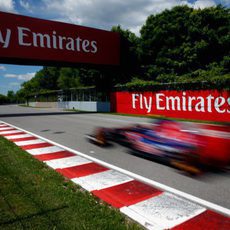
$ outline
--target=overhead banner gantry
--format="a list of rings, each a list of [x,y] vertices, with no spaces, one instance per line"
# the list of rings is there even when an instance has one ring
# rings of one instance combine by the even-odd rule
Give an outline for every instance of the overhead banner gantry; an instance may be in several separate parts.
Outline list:
[[[65,23],[40,19],[3,12],[0,12],[0,63],[47,65],[52,64],[60,65],[67,64],[73,65],[76,64],[116,65],[120,65],[120,38],[118,33],[92,28]]]

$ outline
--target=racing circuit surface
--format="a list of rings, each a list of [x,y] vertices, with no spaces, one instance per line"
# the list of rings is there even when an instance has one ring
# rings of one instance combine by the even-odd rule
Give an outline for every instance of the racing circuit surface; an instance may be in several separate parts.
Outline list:
[[[120,127],[138,123],[148,123],[152,120],[145,118],[140,118],[94,113],[77,113],[65,112],[55,109],[44,109],[21,107],[14,105],[9,106],[0,106],[0,120],[4,121],[21,128],[39,135],[63,145],[119,167],[155,181],[187,193],[229,209],[230,207],[230,201],[229,197],[230,191],[230,181],[229,172],[217,173],[210,173],[197,177],[191,177],[165,165],[136,156],[128,153],[126,148],[116,144],[110,147],[104,148],[89,143],[85,138],[85,134],[92,133],[95,127]]]

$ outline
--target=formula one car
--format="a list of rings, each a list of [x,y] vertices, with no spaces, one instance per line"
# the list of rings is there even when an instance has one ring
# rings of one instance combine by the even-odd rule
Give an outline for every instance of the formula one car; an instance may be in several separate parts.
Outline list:
[[[88,140],[103,147],[107,146],[111,142],[116,142],[129,148],[131,151],[144,156],[162,161],[166,161],[170,163],[170,165],[177,168],[193,174],[198,174],[210,167],[221,168],[226,168],[230,162],[230,155],[229,151],[230,147],[229,138],[230,140],[229,127],[225,126],[199,125],[193,125],[190,123],[185,123],[166,120],[160,120],[148,125],[136,125],[120,128],[97,128],[93,134],[94,135],[87,135]]]

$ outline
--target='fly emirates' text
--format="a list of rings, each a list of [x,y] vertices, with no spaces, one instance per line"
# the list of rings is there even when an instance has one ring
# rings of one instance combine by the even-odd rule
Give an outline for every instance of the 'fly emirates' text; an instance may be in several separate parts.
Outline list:
[[[36,33],[25,27],[17,27],[18,44],[21,46],[30,47],[36,47],[53,49],[64,50],[74,51],[88,53],[97,53],[98,49],[97,46],[97,42],[93,40],[91,41],[87,39],[84,39],[79,36],[76,36],[75,38],[64,36],[62,36],[58,35],[56,31],[52,31],[52,33],[48,34]],[[8,48],[10,46],[11,38],[11,34],[12,34],[10,29],[6,29],[6,31],[1,31],[0,29],[0,47],[4,48]]]
[[[211,94],[206,97],[200,96],[187,96],[185,91],[179,96],[168,96],[163,93],[157,93],[152,96],[144,96],[143,94],[139,94],[133,93],[132,96],[132,109],[138,109],[145,110],[149,113],[151,113],[154,107],[157,111],[158,110],[186,111],[193,112],[193,111],[200,112],[207,112],[211,113],[215,111],[221,114],[226,113],[230,113],[230,111],[226,108],[230,106],[230,97],[226,98],[221,96],[215,97]]]

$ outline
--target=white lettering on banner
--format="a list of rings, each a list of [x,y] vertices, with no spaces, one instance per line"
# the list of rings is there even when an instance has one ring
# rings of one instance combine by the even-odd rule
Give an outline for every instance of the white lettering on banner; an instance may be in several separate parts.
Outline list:
[[[156,109],[159,110],[165,110],[165,107],[160,107],[160,102],[163,102],[163,99],[160,98],[160,96],[164,96],[165,98],[165,95],[161,93],[160,94],[156,94]]]
[[[223,97],[217,97],[215,100],[215,109],[216,109],[218,113],[223,113],[226,111],[224,110],[220,110],[220,107],[224,105],[225,103],[225,98]]]
[[[33,43],[35,47],[39,47],[40,44],[40,47],[45,48],[45,42],[46,40],[46,44],[47,48],[51,48],[50,37],[48,34],[43,34],[39,33],[35,34],[37,33],[32,33],[33,35]]]
[[[136,109],[136,101],[139,99],[135,98],[140,95],[137,94],[132,94],[132,108],[135,109]]]
[[[186,96],[185,98],[186,94],[184,91],[183,93],[182,96],[183,94],[182,98],[183,102],[182,103],[182,109],[183,111],[187,111],[186,104]]]
[[[31,46],[31,43],[28,43],[24,42],[24,37],[28,37],[28,36],[25,32],[24,34],[24,30],[26,32],[27,31],[31,31],[27,28],[21,27],[18,27],[18,37],[19,45],[26,46]]]
[[[188,111],[192,111],[192,101],[195,100],[195,97],[188,97]]]
[[[67,38],[68,42],[67,41],[66,48],[67,50],[71,50],[74,51],[74,39],[70,38]]]
[[[98,50],[97,45],[97,41],[92,41],[85,39],[83,39],[78,36],[76,38],[68,37],[57,35],[56,31],[53,31],[52,34],[48,34],[36,33],[25,27],[17,27],[18,31],[18,42],[20,46],[30,46],[44,48],[48,48],[73,51],[89,53],[96,53]],[[8,47],[10,33],[9,35],[7,30],[6,38],[4,40],[1,32],[0,35],[0,42],[4,44],[3,46],[4,48]]]
[[[57,42],[56,35],[56,31],[53,31],[52,38],[53,44],[53,48],[56,49],[57,49]]]
[[[227,99],[228,103],[228,107],[230,107],[230,97]],[[230,113],[230,110],[227,110],[228,113]]]
[[[143,109],[143,95],[142,94],[138,95],[140,96],[140,101],[139,99],[140,103],[140,108]]]
[[[4,44],[3,45],[2,47],[4,48],[8,48],[10,40],[11,34],[11,30],[10,29],[6,29],[6,33],[4,38],[3,35],[3,33],[0,29],[0,43]]]
[[[195,110],[198,112],[205,112],[204,103],[204,98],[200,96],[198,96],[197,99],[198,100],[200,101],[195,105]]]
[[[207,108],[208,106],[208,112],[212,112],[212,110],[211,101],[215,98],[211,95],[210,94],[207,98],[208,104]]]
[[[166,110],[170,110],[170,103],[171,105],[172,110],[176,111],[174,110],[176,110],[175,107],[175,102],[177,105],[177,110],[179,111],[181,110],[180,103],[180,98],[178,96],[174,97],[173,97],[169,96],[171,97],[166,97]]]
[[[152,108],[152,99],[151,95],[148,99],[147,97],[142,95],[143,94],[132,94],[132,108],[135,109],[137,108],[136,104],[139,100],[139,107],[140,109],[144,109],[147,110],[147,113],[150,113]],[[144,108],[143,106],[144,104]]]
[[[214,109],[217,113],[230,113],[230,110],[225,108],[228,106],[223,107],[226,103],[229,107],[230,105],[230,98],[225,98],[221,96],[215,98],[215,97],[210,94],[210,95],[206,97],[198,96],[197,97],[193,96],[188,96],[187,97],[186,92],[183,92],[181,97],[179,96],[167,96],[163,93],[156,93],[155,96],[155,105],[156,110],[160,110],[165,111],[163,110],[171,111],[169,110],[176,111],[186,111],[193,112],[193,111],[205,113],[206,112],[212,113]],[[147,110],[147,114],[148,113],[152,112],[153,102],[154,104],[153,97],[151,96],[145,96],[142,94],[137,94],[133,93],[132,96],[132,108],[135,109]]]
[[[147,110],[147,113],[150,113],[151,112],[152,102],[152,97],[149,97],[149,101],[147,101],[147,97],[144,97],[144,103]]]
[[[91,49],[91,53],[96,53],[97,51],[97,42],[96,41],[92,41],[91,44],[91,45],[93,49]]]

